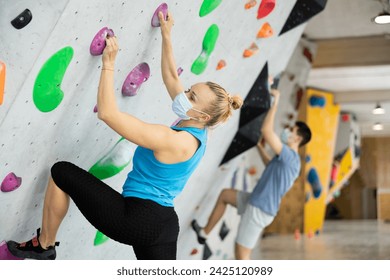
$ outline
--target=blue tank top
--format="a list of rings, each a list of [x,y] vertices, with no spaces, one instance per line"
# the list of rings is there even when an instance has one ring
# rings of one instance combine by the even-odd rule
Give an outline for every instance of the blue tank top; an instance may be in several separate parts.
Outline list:
[[[183,189],[190,176],[198,165],[205,152],[207,139],[207,129],[202,129],[191,127],[182,127],[172,126],[171,129],[178,131],[186,131],[199,140],[199,145],[197,150],[191,158],[183,162],[171,164],[163,163],[156,159],[152,150],[139,146],[136,148],[133,159],[133,169],[129,173],[123,187],[122,195],[125,197],[135,197],[152,200],[164,206],[173,207],[173,200]]]

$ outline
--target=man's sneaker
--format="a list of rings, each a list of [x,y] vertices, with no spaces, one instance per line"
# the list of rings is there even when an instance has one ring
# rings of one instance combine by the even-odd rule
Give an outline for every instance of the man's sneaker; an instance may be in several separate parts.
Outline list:
[[[192,228],[195,232],[197,236],[197,241],[198,239],[199,244],[205,244],[206,242],[206,238],[200,235],[200,232],[202,228],[199,226],[196,220],[193,220],[191,223]]]
[[[42,260],[55,260],[56,256],[55,246],[59,245],[59,242],[55,242],[54,246],[50,246],[46,249],[43,249],[39,243],[40,229],[37,229],[37,236],[26,242],[20,243],[13,241],[8,241],[7,244],[8,250],[15,256],[20,258],[24,258]]]

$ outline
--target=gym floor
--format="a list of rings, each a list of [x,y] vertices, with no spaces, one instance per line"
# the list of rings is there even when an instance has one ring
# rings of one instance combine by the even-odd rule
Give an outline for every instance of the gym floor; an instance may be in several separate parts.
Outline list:
[[[257,245],[252,254],[252,259],[283,260],[385,260],[390,259],[390,223],[379,222],[376,220],[354,220],[344,221],[326,221],[324,225],[324,231],[318,235],[315,235],[310,239],[306,236],[301,235],[300,240],[295,240],[294,235],[273,235],[263,238]]]

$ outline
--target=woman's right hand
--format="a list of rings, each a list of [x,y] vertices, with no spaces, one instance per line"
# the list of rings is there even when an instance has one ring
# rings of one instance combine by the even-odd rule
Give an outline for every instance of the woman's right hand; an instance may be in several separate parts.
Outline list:
[[[158,15],[159,16],[161,31],[162,35],[168,35],[169,37],[173,24],[174,26],[174,20],[170,12],[168,12],[166,20],[165,21],[164,16],[162,12],[160,11]]]
[[[115,61],[118,50],[119,49],[118,44],[117,38],[114,36],[112,37],[107,37],[106,40],[106,46],[103,52],[102,60],[103,62],[103,67],[114,68]]]

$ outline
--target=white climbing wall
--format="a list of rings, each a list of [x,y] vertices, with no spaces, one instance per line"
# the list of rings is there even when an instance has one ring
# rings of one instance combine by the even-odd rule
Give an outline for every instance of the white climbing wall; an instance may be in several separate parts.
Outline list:
[[[53,1],[45,0],[29,1],[25,0],[13,1],[0,0],[0,60],[6,62],[7,68],[4,102],[0,107],[0,182],[10,171],[23,178],[22,185],[16,191],[0,194],[0,240],[25,240],[31,238],[40,224],[43,199],[51,165],[60,160],[70,161],[87,170],[111,148],[120,137],[99,120],[93,111],[100,74],[101,57],[94,57],[89,54],[89,46],[93,37],[102,27],[107,26],[114,30],[119,40],[120,50],[116,67],[115,82],[118,103],[121,109],[147,122],[169,125],[176,119],[171,110],[171,102],[162,83],[160,68],[161,44],[160,29],[151,27],[150,22],[153,12],[161,2],[153,0],[144,1],[70,0]],[[219,83],[233,94],[240,94],[244,99],[264,65],[268,60],[269,73],[275,75],[284,70],[304,29],[304,24],[279,37],[278,35],[296,0],[277,1],[276,9],[264,19],[256,20],[257,6],[248,11],[244,9],[245,1],[225,1],[213,12],[201,19],[198,15],[202,1],[167,1],[168,6],[175,19],[172,37],[177,66],[185,69],[181,76],[183,84],[188,87],[193,83],[210,80]],[[197,217],[202,224],[206,221],[221,188],[230,186],[232,173],[239,167],[236,188],[241,188],[244,174],[242,157],[254,157],[252,149],[228,163],[223,169],[218,166],[226,151],[238,127],[239,112],[235,112],[231,121],[211,132],[206,154],[201,164],[189,181],[185,189],[175,202],[181,228],[178,246],[178,259],[201,259],[203,248],[197,244],[194,234],[190,228],[190,221]],[[88,223],[72,203],[58,234],[61,244],[57,251],[58,259],[133,259],[134,255],[131,248],[111,240],[99,246],[93,246],[96,229]],[[62,102],[53,112],[43,113],[36,109],[32,99],[33,86],[39,71],[46,60],[59,50],[67,46],[74,48],[74,55],[65,75],[61,87],[65,94]],[[208,27],[214,23],[219,26],[220,35],[206,71],[198,77],[190,72],[191,65],[201,51],[203,37]],[[212,259],[233,258],[233,243],[238,220],[234,210],[229,208],[225,220],[231,231],[223,242],[218,238],[219,224],[212,235],[210,246],[213,252]],[[120,93],[123,82],[130,70],[140,62],[147,62],[151,70],[151,77],[142,87],[137,96],[124,98]],[[9,22],[26,8],[30,9],[33,15],[32,21],[24,29],[16,30]],[[131,169],[131,163],[122,173],[104,181],[120,192],[127,174]],[[257,32],[264,22],[269,22],[275,31],[274,37],[265,39],[256,39]],[[261,50],[251,58],[243,58],[242,52],[255,41]],[[216,72],[215,67],[221,58],[228,63],[224,69]],[[290,98],[282,99],[282,109],[292,102]],[[254,179],[248,176],[249,188],[253,187]],[[199,250],[194,256],[189,255],[194,248]]]

